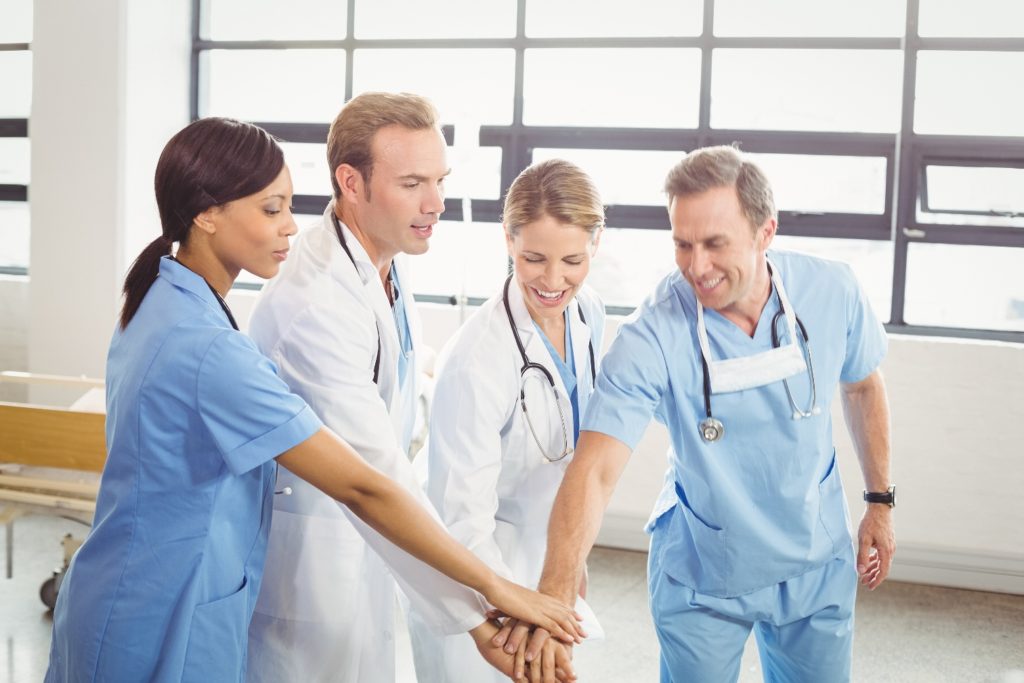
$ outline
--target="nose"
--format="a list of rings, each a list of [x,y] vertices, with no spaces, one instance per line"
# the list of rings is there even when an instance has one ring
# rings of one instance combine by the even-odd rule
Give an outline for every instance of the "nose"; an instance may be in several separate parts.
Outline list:
[[[706,273],[711,267],[709,255],[707,251],[698,245],[694,245],[691,250],[688,269],[691,275],[698,277]]]
[[[424,203],[421,209],[422,213],[439,215],[443,213],[445,209],[444,200],[445,196],[443,184],[437,183],[432,189],[428,190],[427,195],[424,199]]]
[[[297,225],[294,219],[294,215],[289,212],[288,217],[283,233],[284,236],[289,237],[295,235],[298,231]]]

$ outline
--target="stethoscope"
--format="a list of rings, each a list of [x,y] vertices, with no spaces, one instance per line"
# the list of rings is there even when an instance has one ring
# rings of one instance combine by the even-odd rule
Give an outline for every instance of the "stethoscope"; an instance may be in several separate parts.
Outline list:
[[[789,403],[792,410],[794,419],[804,419],[819,414],[820,410],[817,405],[816,387],[808,333],[800,318],[794,313],[799,342],[805,361],[810,384],[809,407],[802,410],[796,403],[787,378],[782,379]],[[710,374],[707,360],[701,352],[703,379],[703,395],[706,417],[699,424],[699,431],[702,439],[707,443],[717,442],[723,437],[725,429],[723,423],[712,415],[711,407]],[[781,343],[778,327],[779,318],[785,319],[785,302],[780,296],[780,308],[772,318],[771,327],[772,348],[779,348]]]
[[[532,436],[543,456],[547,462],[558,462],[574,451],[574,444],[570,446],[565,415],[558,397],[556,386],[552,374],[543,365],[530,361],[527,355],[513,318],[509,301],[509,288],[513,276],[509,275],[504,284],[503,291],[503,303],[516,345],[523,361],[520,372],[520,404]],[[561,425],[563,444],[561,451],[553,457],[549,455],[535,429],[526,406],[525,393],[525,382],[530,371],[538,371],[543,374],[552,392],[559,415]],[[596,382],[596,364],[592,340],[588,340],[589,359],[592,378],[592,387]],[[581,306],[577,305],[578,316],[583,324],[587,324]]]
[[[331,217],[336,233],[338,239],[344,251],[352,263],[358,275],[358,269],[353,255],[348,245],[339,220],[332,207],[331,213]],[[380,328],[375,324],[377,335],[377,349],[373,371],[373,384],[378,385],[381,354],[381,339]]]

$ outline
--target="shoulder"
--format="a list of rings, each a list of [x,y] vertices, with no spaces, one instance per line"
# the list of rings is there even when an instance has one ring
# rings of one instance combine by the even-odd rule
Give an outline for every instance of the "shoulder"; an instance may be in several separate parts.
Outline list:
[[[843,262],[795,251],[777,250],[769,250],[768,257],[780,269],[784,283],[791,279],[796,284],[802,287],[829,288],[839,288],[845,290],[857,289],[857,280],[850,266]]]
[[[439,356],[438,364],[444,374],[454,374],[477,373],[482,369],[496,370],[501,364],[499,359],[505,357],[512,358],[511,351],[514,347],[510,325],[503,303],[502,295],[498,293],[485,302],[459,327],[445,344]]]

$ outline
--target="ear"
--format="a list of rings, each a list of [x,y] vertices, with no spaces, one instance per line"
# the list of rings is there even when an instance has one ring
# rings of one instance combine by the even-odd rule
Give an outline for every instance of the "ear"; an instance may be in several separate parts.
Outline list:
[[[365,182],[361,173],[354,167],[348,164],[340,164],[335,171],[335,179],[340,189],[341,196],[341,200],[348,202],[354,203],[361,197],[365,196]]]
[[[759,242],[759,246],[762,251],[766,251],[769,247],[774,238],[778,226],[776,218],[770,216],[758,229],[757,234],[757,238]]]
[[[504,234],[506,243],[507,253],[509,258],[514,260],[514,256],[513,237],[512,237],[507,223],[503,223]]]
[[[217,207],[210,207],[197,215],[193,220],[193,226],[196,228],[209,235],[214,235],[216,232],[216,213]]]
[[[600,242],[603,232],[603,226],[596,228],[591,239],[592,239],[590,253],[590,257],[593,258],[597,253]]]

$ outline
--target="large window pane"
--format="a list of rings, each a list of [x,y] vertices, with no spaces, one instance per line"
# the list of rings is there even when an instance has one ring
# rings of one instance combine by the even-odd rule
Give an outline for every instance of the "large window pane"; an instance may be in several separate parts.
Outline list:
[[[374,90],[413,92],[430,98],[437,107],[443,121],[457,124],[464,121],[472,125],[504,125],[512,122],[514,70],[514,51],[509,49],[406,49],[400,50],[365,49],[355,51],[353,94]]]
[[[973,0],[967,5],[961,0],[920,0],[918,31],[921,36],[975,37],[1020,37],[1024,32],[1024,4],[1018,0]]]
[[[1006,215],[1015,214],[1024,215],[1024,168],[939,166],[932,165],[925,168],[928,193],[928,207],[934,211],[963,211],[993,213]]]
[[[882,214],[885,208],[886,158],[873,157],[776,154],[749,154],[748,156],[764,170],[771,183],[778,209],[795,211]]]
[[[590,273],[587,281],[602,297],[607,306],[638,306],[664,276],[676,268],[671,233],[666,230],[643,230],[609,227],[603,231],[597,252],[592,260]]]
[[[637,0],[627,3],[616,0],[595,0],[582,4],[575,0],[527,0],[526,11],[526,34],[531,37],[656,36],[688,36],[699,35],[702,30],[702,0]]]
[[[28,118],[31,106],[31,51],[0,51],[0,82],[3,94],[0,98],[0,118]]]
[[[290,170],[295,194],[310,195],[331,195],[333,191],[326,155],[326,143],[321,144],[309,143],[281,143],[286,163]]]
[[[905,320],[910,324],[1003,330],[1024,331],[1024,249],[1018,248],[911,243],[908,252]]]
[[[355,33],[358,38],[485,38],[514,36],[516,31],[516,2],[507,0],[446,0],[442,3],[414,2],[407,0],[357,0],[355,14]]]
[[[203,87],[200,92],[205,94],[205,100],[201,100],[200,115],[228,116],[250,121],[327,123],[333,120],[344,103],[345,81],[345,53],[341,50],[210,50],[205,55]],[[299,79],[310,87],[285,87]]]
[[[869,132],[896,132],[900,127],[902,54],[896,50],[816,50],[720,49],[714,51],[711,102],[711,124],[717,128]]]
[[[715,0],[714,33],[721,36],[799,36],[866,37],[902,36],[905,31],[905,2],[901,0],[860,0],[854,3],[847,0],[772,0],[768,2],[752,2],[748,0]]]
[[[524,97],[524,123],[531,125],[567,125],[674,128],[691,128],[697,126],[700,73],[700,50],[644,48],[639,49],[532,49],[525,52]]]
[[[29,205],[24,202],[0,202],[0,267],[20,267],[27,268],[29,264],[30,241],[29,236]]]
[[[803,252],[823,258],[844,262],[852,268],[875,314],[880,321],[886,322],[890,318],[893,259],[893,242],[887,241],[802,237],[778,235],[773,239],[772,248]]]
[[[446,295],[460,295],[488,298],[498,291],[507,275],[507,252],[502,226],[496,223],[457,222],[443,220],[435,227],[429,250],[423,255],[407,259],[416,293]]]
[[[30,169],[30,143],[28,138],[0,138],[0,184],[27,185],[29,181]]]
[[[207,22],[202,31],[204,36],[214,40],[256,40],[345,39],[347,30],[347,2],[336,0],[291,0],[287,4],[274,0],[205,0],[205,6]]]
[[[667,206],[667,198],[663,190],[664,182],[669,169],[684,157],[685,151],[648,151],[626,150],[563,149],[539,148],[534,150],[533,162],[556,158],[561,158],[575,163],[591,176],[598,188],[603,202],[608,205],[622,204]]]
[[[0,24],[0,43],[28,43],[32,41],[33,0],[4,0],[3,7],[3,20]]]
[[[499,199],[503,193],[500,186],[501,176],[502,149],[498,147],[485,147],[465,148],[457,146],[449,151],[449,162],[453,171],[445,180],[446,194],[449,197],[484,199]]]
[[[988,52],[922,51],[918,56],[917,85],[914,128],[917,133],[932,134],[1013,136],[1024,136],[1024,90],[1017,85],[1024,73],[1024,53]]]

